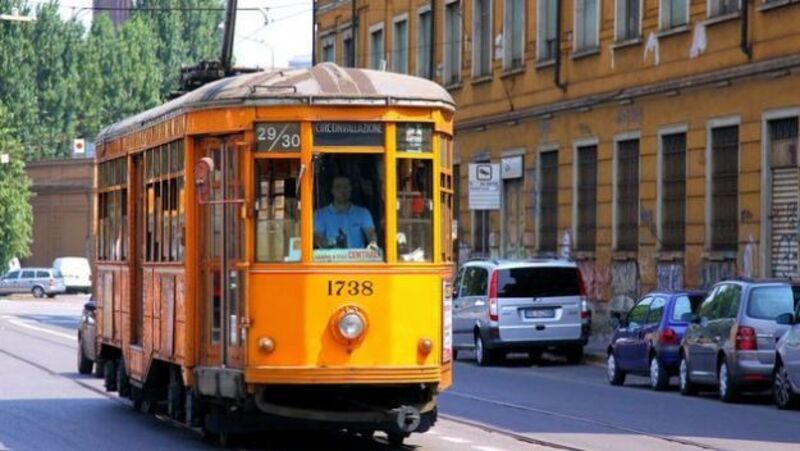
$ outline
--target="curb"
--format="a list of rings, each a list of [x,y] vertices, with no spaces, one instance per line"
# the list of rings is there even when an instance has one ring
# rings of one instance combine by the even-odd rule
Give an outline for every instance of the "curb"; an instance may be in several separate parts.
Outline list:
[[[601,366],[605,367],[607,359],[607,356],[603,353],[594,352],[592,353],[586,352],[584,355],[584,363],[589,364],[596,366]]]

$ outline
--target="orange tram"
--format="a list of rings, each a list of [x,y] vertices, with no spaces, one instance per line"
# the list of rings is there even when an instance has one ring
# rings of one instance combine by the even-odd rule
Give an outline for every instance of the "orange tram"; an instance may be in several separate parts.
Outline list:
[[[436,395],[451,384],[452,358],[451,313],[454,102],[447,92],[433,82],[404,75],[340,67],[327,63],[308,69],[251,73],[223,79],[108,127],[97,137],[94,232],[96,239],[95,278],[97,362],[104,370],[106,388],[132,400],[135,408],[161,413],[224,439],[230,434],[289,427],[332,427],[367,433],[384,430],[392,443],[399,444],[412,432],[424,432],[437,421]]]

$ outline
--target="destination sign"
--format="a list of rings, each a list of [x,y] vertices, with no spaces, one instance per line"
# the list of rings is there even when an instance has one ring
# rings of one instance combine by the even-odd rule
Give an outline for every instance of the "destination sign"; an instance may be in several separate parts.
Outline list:
[[[380,122],[316,122],[314,125],[314,146],[340,146],[379,147],[384,147],[384,124]]]
[[[301,142],[300,135],[300,124],[297,122],[290,122],[286,123],[256,123],[255,127],[256,143],[256,151],[269,152],[276,152],[299,151]]]

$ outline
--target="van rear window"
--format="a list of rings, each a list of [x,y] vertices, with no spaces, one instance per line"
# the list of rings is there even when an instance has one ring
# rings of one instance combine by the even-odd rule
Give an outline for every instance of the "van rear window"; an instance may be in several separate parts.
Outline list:
[[[578,296],[580,292],[577,268],[547,267],[526,267],[524,268],[513,268],[498,271],[498,296],[502,298],[527,297],[549,297]]]

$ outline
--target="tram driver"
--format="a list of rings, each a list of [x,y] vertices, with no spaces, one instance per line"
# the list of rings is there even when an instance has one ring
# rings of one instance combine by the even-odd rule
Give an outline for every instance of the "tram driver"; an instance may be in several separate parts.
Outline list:
[[[329,205],[318,209],[314,212],[314,242],[315,248],[322,249],[345,248],[343,249],[363,248],[378,251],[377,236],[373,220],[369,209],[351,204],[351,182],[347,176],[337,176],[333,178],[331,189],[333,200]]]

